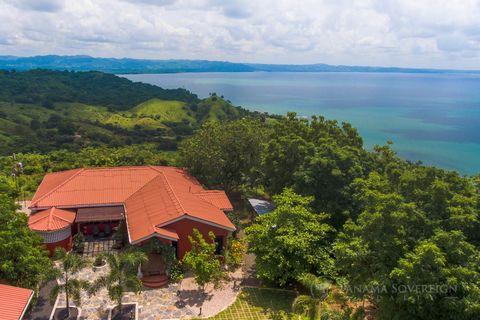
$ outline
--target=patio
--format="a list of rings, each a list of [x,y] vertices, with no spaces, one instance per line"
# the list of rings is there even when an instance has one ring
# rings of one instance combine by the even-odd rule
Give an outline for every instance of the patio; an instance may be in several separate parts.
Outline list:
[[[193,312],[187,307],[180,308],[177,294],[179,286],[178,284],[171,284],[166,287],[158,289],[144,289],[141,293],[137,295],[132,292],[127,292],[123,299],[123,303],[138,303],[138,311],[139,309],[138,319],[148,320],[165,319],[187,319],[194,316]],[[108,308],[112,307],[116,304],[108,298],[108,293],[106,289],[101,289],[95,296],[89,297],[86,292],[81,292],[82,301],[82,305],[78,307],[82,308],[82,318],[87,319],[107,319],[108,313]],[[93,281],[101,275],[105,275],[108,271],[108,266],[95,271],[91,268],[85,268],[74,276],[88,281]],[[65,307],[65,293],[60,293],[56,306]]]
[[[151,289],[145,288],[138,295],[132,292],[126,292],[123,298],[123,303],[136,303],[138,306],[138,320],[174,319],[190,319],[199,317],[201,307],[203,317],[207,317],[215,315],[226,308],[234,302],[241,289],[239,285],[243,277],[243,271],[240,269],[230,275],[231,281],[224,283],[221,288],[214,290],[212,286],[208,286],[206,297],[197,285],[192,277],[188,276],[179,284],[171,283],[161,288]],[[107,289],[103,288],[95,295],[90,298],[84,290],[81,294],[82,302],[80,306],[83,319],[107,319],[109,308],[115,306],[115,302],[111,301],[108,295]],[[99,269],[86,268],[77,273],[74,277],[92,282],[99,277],[107,274],[109,270],[108,265]],[[58,298],[56,303],[57,307],[65,307],[65,294],[61,293]]]
[[[102,238],[95,238],[92,236],[88,236],[83,244],[83,256],[88,257],[93,257],[99,254],[104,253],[114,252],[118,252],[118,249],[115,249],[115,240],[113,240],[111,236]]]

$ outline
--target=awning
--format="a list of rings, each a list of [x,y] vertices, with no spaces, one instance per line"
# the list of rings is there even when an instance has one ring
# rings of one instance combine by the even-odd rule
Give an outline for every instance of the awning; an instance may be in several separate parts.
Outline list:
[[[124,219],[124,206],[117,206],[113,207],[100,207],[82,208],[78,208],[75,222],[87,222],[110,221],[115,221]]]

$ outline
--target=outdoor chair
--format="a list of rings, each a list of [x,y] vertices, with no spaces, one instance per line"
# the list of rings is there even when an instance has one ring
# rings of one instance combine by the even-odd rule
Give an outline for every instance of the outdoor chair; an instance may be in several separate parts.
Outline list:
[[[96,224],[94,224],[92,230],[93,235],[95,238],[99,236],[99,226]]]
[[[106,235],[107,237],[111,235],[111,230],[112,232],[110,224],[106,224],[104,228],[105,237]]]

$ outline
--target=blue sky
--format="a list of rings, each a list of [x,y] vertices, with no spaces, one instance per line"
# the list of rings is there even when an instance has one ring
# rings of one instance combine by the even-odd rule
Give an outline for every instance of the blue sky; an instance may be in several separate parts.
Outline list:
[[[242,62],[277,63],[326,63],[333,64],[480,69],[480,0],[331,0],[325,1],[296,0],[226,0],[94,0],[0,0],[0,55],[83,54],[102,57],[121,57],[167,59],[173,58],[223,60]]]

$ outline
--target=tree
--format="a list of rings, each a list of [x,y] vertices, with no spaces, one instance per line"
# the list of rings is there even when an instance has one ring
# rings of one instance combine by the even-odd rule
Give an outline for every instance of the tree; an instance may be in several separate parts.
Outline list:
[[[275,210],[257,218],[254,224],[245,229],[250,251],[256,255],[257,276],[283,285],[295,280],[304,273],[312,273],[318,275],[334,275],[333,262],[330,252],[329,245],[333,238],[334,229],[325,222],[329,215],[312,212],[310,208],[313,198],[300,196],[287,188],[279,195],[273,197],[276,206]]]
[[[183,141],[179,147],[180,164],[188,169],[190,173],[196,177],[203,183],[211,187],[221,187],[229,191],[235,190],[245,184],[250,185],[254,184],[258,178],[258,169],[260,161],[261,147],[265,135],[261,123],[257,120],[243,119],[226,123],[221,123],[217,121],[210,121],[203,125],[195,135]]]
[[[215,254],[216,250],[215,236],[212,231],[209,234],[209,242],[205,239],[198,229],[193,229],[193,236],[189,236],[189,240],[191,244],[192,249],[186,253],[183,259],[184,264],[190,268],[194,275],[196,282],[205,293],[205,288],[208,283],[213,283],[216,288],[219,285],[224,273],[219,259]]]
[[[395,305],[393,310],[409,319],[452,319],[453,315],[462,319],[477,319],[480,312],[480,251],[473,245],[465,241],[465,236],[459,231],[446,232],[438,229],[432,238],[419,242],[417,246],[403,258],[399,260],[398,266],[392,270],[390,276],[397,294],[393,296]],[[389,310],[392,305],[387,305],[383,310]],[[387,299],[388,303],[393,300]],[[410,290],[404,288],[415,288]]]
[[[377,307],[379,319],[405,318],[410,319],[473,319],[478,317],[480,305],[478,297],[480,296],[478,236],[478,210],[479,196],[471,179],[438,169],[398,161],[395,156],[383,149],[378,173],[374,171],[366,178],[356,179],[351,186],[354,202],[361,212],[356,219],[348,220],[333,245],[335,264],[341,280],[346,280],[351,296],[370,299]]]
[[[60,283],[57,283],[50,293],[50,298],[53,302],[55,300],[59,292],[65,292],[66,300],[66,308],[67,318],[70,318],[70,297],[74,301],[76,306],[80,306],[81,302],[81,294],[82,290],[87,290],[89,287],[89,282],[78,278],[72,278],[75,274],[87,266],[87,261],[80,256],[72,252],[68,252],[63,248],[57,248],[55,251],[55,258],[60,260],[60,267],[55,269],[55,275],[57,279],[60,279]]]
[[[142,289],[142,281],[137,277],[138,267],[143,263],[148,261],[147,255],[141,251],[132,249],[130,250],[118,253],[109,253],[105,254],[105,258],[109,267],[109,272],[108,274],[97,279],[92,286],[90,290],[90,294],[93,294],[102,288],[107,288],[110,299],[116,302],[118,307],[118,311],[121,312],[122,308],[122,298],[125,290],[131,290],[138,294]]]
[[[330,213],[331,223],[336,229],[340,229],[347,218],[355,216],[356,210],[352,205],[353,201],[349,187],[352,181],[357,178],[363,177],[371,170],[372,162],[369,155],[362,147],[363,143],[356,130],[346,123],[340,125],[335,121],[313,116],[311,120],[298,118],[295,113],[288,113],[288,115],[276,121],[264,147],[261,170],[263,174],[263,183],[267,191],[274,194],[281,192],[286,187],[291,187],[299,194],[314,196],[312,207],[317,211]]]
[[[0,280],[5,281],[15,286],[30,288],[36,290],[43,281],[50,277],[53,270],[53,265],[42,243],[42,239],[27,227],[27,217],[24,213],[16,212],[16,206],[13,199],[4,194],[0,194]]]
[[[400,195],[392,191],[375,189],[383,184],[377,174],[371,174],[368,181],[356,181],[360,189],[356,191],[356,195],[362,199],[363,210],[356,221],[349,220],[344,226],[342,232],[338,235],[333,247],[336,267],[340,274],[346,275],[351,286],[366,288],[373,288],[380,284],[389,284],[389,274],[396,265],[399,259],[409,250],[413,248],[418,240],[426,233],[432,232],[424,213],[416,207],[415,203],[409,203]],[[359,291],[361,295],[370,293],[365,291]]]
[[[300,275],[297,281],[308,290],[308,295],[304,294],[297,296],[294,301],[292,305],[292,309],[297,313],[302,314],[307,314],[310,319],[319,319],[320,315],[321,306],[321,302],[325,299],[331,286],[330,282],[316,276],[312,274],[306,273],[307,274]]]

